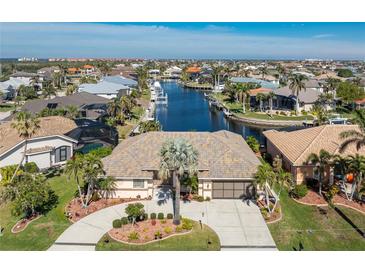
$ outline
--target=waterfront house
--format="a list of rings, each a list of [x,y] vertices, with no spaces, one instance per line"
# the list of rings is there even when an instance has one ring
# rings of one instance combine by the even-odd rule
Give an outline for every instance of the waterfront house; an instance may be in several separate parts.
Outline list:
[[[107,76],[103,78],[102,81],[118,84],[126,86],[130,88],[137,88],[138,86],[138,82],[132,79],[121,76]]]
[[[112,196],[124,198],[135,197],[147,198],[155,196],[162,187],[171,187],[171,180],[163,180],[159,175],[160,156],[159,155],[161,147],[166,140],[173,138],[183,138],[190,142],[199,153],[198,164],[198,172],[197,176],[199,181],[198,194],[206,198],[219,199],[223,198],[228,199],[241,199],[253,197],[255,190],[252,183],[258,166],[260,165],[260,161],[246,143],[242,136],[231,132],[222,130],[215,132],[148,132],[122,141],[113,151],[111,155],[103,159],[104,169],[107,176],[113,176],[116,181],[117,188],[112,192]]]
[[[231,77],[230,80],[231,82],[236,83],[252,83],[257,84],[262,88],[274,90],[278,88],[278,84],[277,84],[267,81],[259,79],[247,77]]]
[[[339,154],[339,148],[343,141],[340,138],[340,133],[349,130],[359,130],[358,125],[324,125],[321,126],[303,129],[289,132],[273,130],[264,131],[263,133],[266,138],[267,151],[273,158],[279,156],[282,160],[284,168],[292,173],[295,182],[299,184],[304,182],[310,178],[318,179],[318,169],[314,166],[306,163],[309,155],[312,153],[318,154],[322,148],[332,154]],[[365,149],[363,148],[357,151],[355,145],[350,145],[345,151],[341,153],[342,156],[358,154],[365,155]],[[325,176],[325,180],[329,180],[331,176],[340,173],[335,169],[332,175],[328,166]]]
[[[52,116],[50,117],[40,118],[40,127],[34,135],[27,142],[27,147],[23,164],[29,162],[35,162],[40,169],[46,169],[55,166],[63,165],[66,161],[72,157],[77,140],[70,137],[67,134],[77,127],[76,123],[73,121],[64,117],[58,116]],[[19,135],[16,129],[11,126],[11,121],[0,124],[0,167],[17,164],[19,164],[23,156],[25,145],[25,141]]]
[[[93,84],[81,84],[79,87],[79,92],[86,92],[103,97],[108,99],[112,99],[126,95],[129,95],[131,92],[131,88],[122,84],[119,84],[107,81],[100,81],[100,82]]]

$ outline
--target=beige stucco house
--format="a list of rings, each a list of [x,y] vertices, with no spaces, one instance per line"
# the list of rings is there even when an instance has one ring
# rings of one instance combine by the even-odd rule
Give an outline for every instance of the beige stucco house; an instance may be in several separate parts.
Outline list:
[[[168,139],[177,138],[183,138],[189,141],[199,153],[198,168],[199,189],[198,194],[204,197],[233,199],[251,197],[255,191],[252,184],[254,175],[260,162],[256,156],[241,136],[227,131],[211,132],[151,132],[123,140],[113,151],[111,155],[103,159],[104,168],[106,175],[114,177],[116,181],[117,187],[112,194],[115,197],[127,198],[140,196],[142,198],[152,197],[162,186],[171,186],[171,180],[163,181],[159,175],[160,158],[159,153],[163,143]]]
[[[267,140],[267,151],[273,158],[278,155],[282,159],[284,168],[292,173],[295,181],[299,184],[305,181],[306,178],[317,178],[318,174],[317,169],[312,165],[306,164],[309,154],[314,153],[318,155],[321,149],[328,151],[332,155],[337,154],[341,154],[342,156],[353,155],[357,153],[365,155],[365,149],[361,149],[358,151],[354,145],[349,146],[344,152],[340,153],[339,149],[344,140],[340,139],[340,133],[349,130],[359,130],[358,125],[325,125],[288,132],[285,131],[269,130],[263,133]],[[325,173],[325,180],[329,180],[333,174],[328,167]]]

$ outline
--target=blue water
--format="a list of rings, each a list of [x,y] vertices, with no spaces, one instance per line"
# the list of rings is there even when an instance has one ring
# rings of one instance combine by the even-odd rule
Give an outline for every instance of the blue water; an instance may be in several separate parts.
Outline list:
[[[221,111],[209,107],[208,101],[206,100],[202,91],[184,88],[176,82],[161,82],[162,87],[168,95],[168,106],[160,105],[157,106],[156,117],[162,126],[162,131],[209,131],[228,130],[240,134],[246,138],[251,135],[252,135],[263,143],[262,131],[265,129],[244,125],[243,123],[226,119]]]

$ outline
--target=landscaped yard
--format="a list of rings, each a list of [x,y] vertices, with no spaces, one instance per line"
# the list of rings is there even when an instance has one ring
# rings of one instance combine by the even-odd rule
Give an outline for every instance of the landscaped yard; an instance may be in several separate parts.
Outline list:
[[[194,222],[194,226],[192,232],[188,234],[179,236],[174,236],[160,241],[142,245],[124,244],[116,241],[110,238],[107,234],[103,236],[97,245],[95,250],[102,251],[216,251],[220,250],[220,244],[219,239],[216,233],[206,225],[204,225],[202,230],[198,222]]]
[[[73,198],[77,188],[75,182],[66,178],[65,176],[60,176],[49,179],[52,188],[58,196],[58,202],[57,207],[53,208],[47,215],[41,217],[33,222],[31,222],[25,230],[14,235],[10,230],[19,219],[19,217],[15,217],[11,215],[9,204],[1,206],[0,211],[0,223],[2,227],[4,227],[3,235],[0,239],[0,250],[45,250],[49,248],[63,231],[71,225],[64,213],[65,205]]]
[[[309,206],[300,204],[291,199],[286,191],[281,194],[281,201],[283,216],[282,220],[277,223],[268,225],[272,235],[279,250],[291,250],[299,249],[300,243],[304,250],[360,250],[365,250],[365,239],[333,209],[329,207],[325,207],[327,214],[323,214],[316,206]],[[339,207],[342,212],[359,228],[365,232],[365,215],[348,208],[343,207]]]

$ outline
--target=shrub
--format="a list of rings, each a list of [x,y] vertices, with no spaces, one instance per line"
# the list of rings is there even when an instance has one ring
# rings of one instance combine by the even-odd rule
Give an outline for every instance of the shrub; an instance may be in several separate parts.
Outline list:
[[[332,185],[326,194],[326,197],[330,204],[331,202],[332,204],[332,201],[334,197],[340,190],[338,187],[339,186],[333,185]]]
[[[304,197],[308,193],[308,189],[306,185],[304,184],[299,184],[301,185],[296,185],[292,191],[292,193],[296,198],[300,198]]]
[[[175,232],[179,233],[182,232],[183,229],[181,225],[180,225],[175,228]]]
[[[203,202],[204,201],[204,197],[202,196],[198,196],[197,201],[199,202]]]
[[[205,199],[205,201],[210,201],[211,199],[208,195]]]
[[[126,217],[122,217],[121,220],[122,225],[125,225],[129,223],[128,218]]]
[[[171,234],[172,232],[172,228],[170,227],[166,227],[165,226],[164,231],[166,234]]]
[[[155,220],[156,218],[156,213],[151,213],[150,215],[150,219]]]
[[[172,213],[168,213],[167,215],[167,219],[173,219],[173,214]]]
[[[191,230],[193,227],[193,222],[191,220],[184,218],[182,220],[182,228],[185,230]]]
[[[249,136],[246,140],[246,141],[249,146],[255,153],[259,152],[260,145],[256,138],[252,136]]]
[[[112,152],[112,148],[110,147],[100,147],[95,149],[94,149],[89,152],[89,154],[91,154],[99,158],[103,158],[111,154]]]
[[[120,219],[117,219],[113,220],[113,224],[112,222],[113,228],[121,228],[122,226],[122,221]]]
[[[126,207],[125,212],[128,216],[130,218],[134,220],[140,220],[141,218],[144,214],[145,213],[143,207],[144,209],[144,205],[140,203],[132,203],[134,204],[130,204]]]
[[[135,231],[131,232],[128,236],[128,239],[131,241],[140,239],[139,238],[139,234]]]
[[[39,171],[39,169],[36,163],[34,162],[27,162],[29,163],[25,163],[24,166],[24,171],[30,173],[38,173]]]
[[[156,217],[160,220],[164,219],[164,214],[160,212],[159,214],[158,212],[158,217]]]
[[[148,215],[149,214],[145,213],[143,215],[143,220],[148,220]]]
[[[167,220],[163,219],[159,222],[162,224],[166,224],[167,222]]]
[[[151,220],[151,225],[154,226],[156,225],[156,220],[154,219]]]
[[[155,237],[159,238],[163,236],[162,235],[160,231],[156,231],[158,232],[155,232]]]

